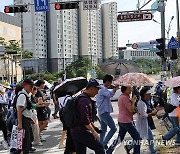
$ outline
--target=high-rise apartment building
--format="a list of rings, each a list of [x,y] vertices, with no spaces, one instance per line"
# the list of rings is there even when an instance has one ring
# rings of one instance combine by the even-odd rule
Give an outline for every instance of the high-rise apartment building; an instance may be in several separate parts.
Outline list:
[[[80,56],[86,56],[90,58],[94,66],[103,61],[104,59],[112,57],[116,57],[117,39],[117,12],[117,3],[112,3],[102,4],[102,7],[97,10],[83,10],[83,4],[81,1],[79,4],[79,9],[65,10],[55,10],[54,5],[50,3],[50,11],[45,13],[41,12],[35,13],[33,4],[29,7],[29,12],[15,15],[21,17],[22,27],[22,45],[24,50],[26,49],[32,52],[36,58],[46,59],[43,64],[47,66],[47,70],[51,72],[55,72],[63,70],[72,62]],[[20,4],[33,3],[35,0],[14,0],[16,4]],[[58,2],[65,1],[71,1],[69,0],[58,0]],[[53,2],[57,2],[56,0]]]
[[[29,5],[29,11],[24,13],[16,13],[15,16],[19,17],[21,20],[22,36],[21,40],[22,44],[22,48],[23,50],[27,50],[33,53],[33,55],[39,62],[38,67],[35,63],[31,65],[35,70],[37,72],[43,72],[47,70],[47,30],[46,21],[47,21],[45,12],[40,12],[36,13],[34,7],[34,5]],[[14,4],[23,4],[34,3],[34,0],[14,0]]]
[[[102,4],[102,20],[103,38],[103,55],[104,59],[105,59],[112,57],[118,57],[117,47],[118,45],[118,28],[117,23],[118,25],[117,18],[117,3],[115,2],[112,2],[108,3]]]
[[[37,58],[46,58],[47,56],[47,36],[46,17],[46,13],[42,12],[35,13],[37,12],[34,11],[34,7],[33,5],[29,5],[29,11],[25,13],[17,13],[14,15],[21,18],[22,34],[22,46],[24,50],[28,50],[33,53],[33,56]],[[34,0],[14,0],[14,3],[17,4],[23,4],[34,3]]]
[[[49,66],[53,66],[49,69],[53,72],[64,70],[67,64],[68,65],[72,63],[73,61],[78,59],[79,51],[79,47],[78,42],[79,44],[78,37],[78,31],[79,33],[78,24],[78,11],[77,9],[67,10],[55,10],[53,5],[50,6],[50,11],[48,14],[47,22],[48,24],[48,61],[50,61]]]
[[[79,14],[79,45],[80,55],[83,56],[88,56],[91,60],[93,65],[97,65],[99,61],[100,63],[102,59],[102,22],[101,11],[100,9],[96,10],[83,10],[83,3],[80,3]]]

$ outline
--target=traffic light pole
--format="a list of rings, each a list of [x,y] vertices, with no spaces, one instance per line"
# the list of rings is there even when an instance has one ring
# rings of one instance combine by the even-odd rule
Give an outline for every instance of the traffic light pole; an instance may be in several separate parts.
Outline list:
[[[166,41],[165,37],[166,39],[165,32],[165,4],[164,0],[161,0],[160,3],[161,13],[160,11],[161,15],[161,39],[162,37],[164,42],[163,45],[164,45],[163,50],[164,50],[163,53],[165,53],[165,39]],[[162,66],[162,71],[166,71],[166,58],[164,56],[161,58]],[[162,80],[164,80],[163,78]]]

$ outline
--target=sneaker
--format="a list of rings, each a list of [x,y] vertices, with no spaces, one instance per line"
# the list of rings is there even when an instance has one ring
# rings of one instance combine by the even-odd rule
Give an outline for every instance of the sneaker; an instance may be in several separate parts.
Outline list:
[[[64,149],[65,147],[65,145],[63,144],[59,144],[58,148],[60,149]]]
[[[46,142],[46,139],[43,139],[42,137],[41,142]]]
[[[130,154],[130,150],[129,150],[127,145],[125,145],[124,148],[127,154]]]
[[[3,140],[2,143],[3,148],[6,150],[10,149],[9,148],[8,143],[7,142]]]
[[[40,138],[41,142],[46,142],[46,139],[41,136],[43,135],[40,135]]]
[[[38,146],[43,146],[43,144],[44,143],[40,142],[39,141]]]
[[[37,143],[33,143],[33,146],[43,146],[43,143],[41,142]]]
[[[29,151],[31,153],[33,153],[37,150],[33,147],[31,147]]]

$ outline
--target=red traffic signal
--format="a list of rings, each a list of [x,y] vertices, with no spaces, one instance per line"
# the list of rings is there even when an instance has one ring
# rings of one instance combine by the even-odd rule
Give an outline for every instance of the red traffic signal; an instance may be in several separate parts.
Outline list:
[[[70,3],[55,3],[55,10],[59,10],[68,9],[78,9],[79,7],[79,3],[77,2],[72,2]]]
[[[6,13],[14,13],[23,12],[27,12],[28,10],[28,6],[26,5],[22,5],[24,6],[5,6],[4,11]]]
[[[58,3],[56,4],[55,5],[55,10],[60,10],[61,9],[61,5]]]

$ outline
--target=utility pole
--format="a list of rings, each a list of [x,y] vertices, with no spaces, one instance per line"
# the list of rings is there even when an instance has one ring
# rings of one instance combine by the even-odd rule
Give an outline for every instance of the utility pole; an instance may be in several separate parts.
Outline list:
[[[159,4],[160,6],[161,20],[161,38],[163,38],[164,40],[164,44],[163,42],[164,46],[163,48],[164,48],[165,51],[165,38],[166,38],[165,35],[165,4],[164,0],[161,0]],[[163,57],[162,60],[162,71],[166,71],[166,58]]]

